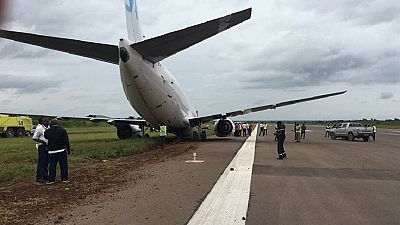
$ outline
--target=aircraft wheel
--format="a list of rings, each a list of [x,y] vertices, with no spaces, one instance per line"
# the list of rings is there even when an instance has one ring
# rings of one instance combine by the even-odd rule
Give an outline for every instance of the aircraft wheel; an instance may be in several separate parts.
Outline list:
[[[8,128],[6,131],[6,137],[10,138],[11,137],[15,137],[15,132],[13,128]]]
[[[193,141],[197,141],[199,137],[198,134],[198,132],[197,131],[193,131],[193,136],[192,137]]]
[[[119,139],[127,139],[132,137],[132,129],[129,127],[125,127],[127,128],[118,128],[117,131],[117,135]]]
[[[333,133],[330,133],[330,136],[333,141],[334,139],[335,141],[336,137],[335,133],[331,132]]]
[[[201,134],[201,139],[202,141],[206,141],[207,136],[206,131],[202,131]]]
[[[368,142],[369,140],[369,136],[367,137],[363,137],[364,142]]]
[[[24,129],[23,128],[19,128],[18,130],[17,128],[16,136],[18,137],[22,137],[26,136],[26,133]]]

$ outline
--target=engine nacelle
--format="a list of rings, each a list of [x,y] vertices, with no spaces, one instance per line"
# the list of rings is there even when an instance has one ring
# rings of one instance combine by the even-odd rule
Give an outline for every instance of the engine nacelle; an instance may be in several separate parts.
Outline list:
[[[116,125],[117,129],[117,135],[119,139],[125,139],[135,137],[141,137],[142,135],[140,127],[138,125],[126,124],[118,124],[120,125]]]
[[[214,131],[217,137],[225,137],[231,135],[235,132],[235,127],[233,121],[229,119],[220,119],[216,121],[214,125]]]

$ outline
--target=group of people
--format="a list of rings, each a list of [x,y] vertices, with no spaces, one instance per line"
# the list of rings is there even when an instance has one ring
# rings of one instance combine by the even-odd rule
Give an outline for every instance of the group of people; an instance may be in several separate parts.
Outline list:
[[[250,136],[253,130],[254,126],[252,123],[242,122],[239,122],[235,123],[235,136]]]
[[[60,165],[61,173],[61,179],[63,183],[68,183],[68,159],[67,155],[71,152],[68,135],[65,129],[59,126],[59,122],[55,119],[52,119],[49,124],[49,120],[47,118],[39,118],[38,122],[39,122],[34,132],[33,139],[36,143],[36,148],[38,152],[38,157],[36,179],[37,184],[54,184],[56,177],[56,168],[58,163]]]

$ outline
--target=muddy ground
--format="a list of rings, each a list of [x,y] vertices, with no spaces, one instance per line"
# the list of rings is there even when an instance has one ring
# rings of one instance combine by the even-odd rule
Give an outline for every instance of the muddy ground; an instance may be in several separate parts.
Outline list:
[[[135,183],[140,181],[144,175],[139,173],[134,175],[122,172],[125,171],[130,171],[139,169],[145,164],[157,163],[197,148],[198,143],[192,142],[183,142],[179,144],[170,144],[162,151],[156,146],[150,147],[149,150],[141,154],[108,161],[96,161],[79,165],[75,168],[69,171],[70,184],[62,184],[58,179],[55,185],[37,185],[32,179],[16,182],[7,182],[0,184],[0,224],[32,224],[45,218],[51,218],[51,216],[60,212],[66,212],[71,205],[79,205],[98,196],[99,193],[107,193],[110,189],[121,186],[128,181]],[[60,215],[53,223],[61,223],[64,218]]]

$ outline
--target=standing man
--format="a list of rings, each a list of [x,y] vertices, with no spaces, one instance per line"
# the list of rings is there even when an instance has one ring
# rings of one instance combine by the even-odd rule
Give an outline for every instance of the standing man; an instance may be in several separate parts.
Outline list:
[[[327,125],[326,126],[325,133],[325,137],[328,137],[329,138],[330,129],[331,129],[329,124]]]
[[[295,126],[296,138],[296,142],[300,142],[301,134],[301,128],[300,123],[297,123],[296,128]]]
[[[248,136],[252,136],[251,135],[253,129],[253,125],[251,122],[248,126]]]
[[[301,127],[301,138],[304,139],[305,139],[306,129],[306,127],[304,123],[303,123]]]
[[[260,131],[258,136],[262,136],[260,135],[264,133],[264,125],[262,121],[260,124],[259,122],[260,127]],[[264,136],[265,135],[263,135],[263,136]]]
[[[48,175],[48,167],[49,163],[48,154],[48,148],[47,150],[48,141],[44,136],[45,131],[48,129],[48,124],[49,122],[47,118],[39,118],[38,120],[38,124],[36,128],[32,139],[36,142],[36,148],[38,151],[38,160],[37,164],[36,181],[39,184],[43,184],[47,182],[49,178]]]
[[[50,164],[49,171],[49,182],[46,184],[55,184],[57,162],[60,164],[61,174],[61,179],[63,183],[68,183],[68,163],[67,154],[70,155],[70,147],[68,135],[65,129],[59,126],[57,119],[52,119],[50,123],[50,128],[45,131],[44,135],[47,140],[48,138],[48,151]]]
[[[238,135],[240,138],[242,135],[242,122],[239,122],[239,126]]]
[[[375,142],[377,128],[376,127],[375,125],[372,126],[373,134],[373,139]]]
[[[248,126],[246,122],[244,122],[242,126],[243,137],[247,136],[247,132]]]
[[[163,123],[161,123],[160,128],[160,140],[161,148],[163,151],[164,147],[165,137],[166,137],[167,133],[167,126]]]
[[[287,158],[286,153],[284,149],[285,133],[285,125],[280,121],[278,121],[277,124],[276,137],[278,142],[277,144],[278,158],[276,159],[281,160],[282,160],[285,158]]]
[[[268,123],[265,123],[264,126],[264,131],[263,129],[264,133],[263,131],[263,136],[267,135],[268,131]]]

